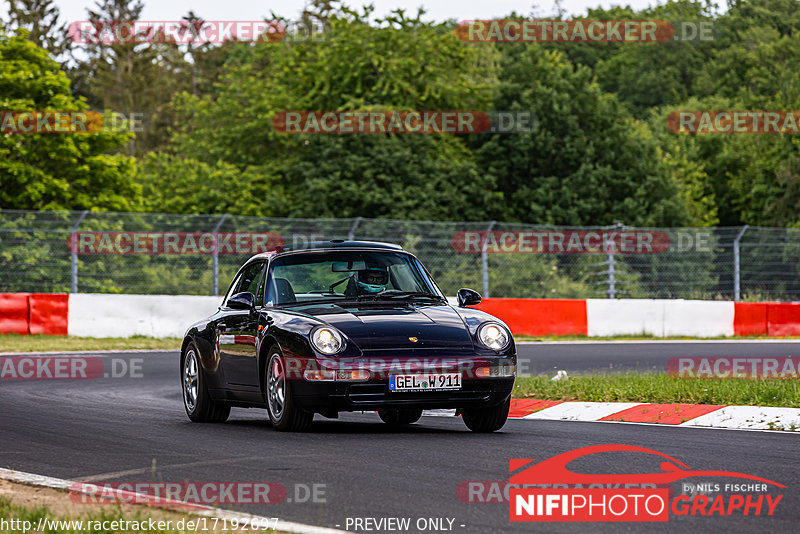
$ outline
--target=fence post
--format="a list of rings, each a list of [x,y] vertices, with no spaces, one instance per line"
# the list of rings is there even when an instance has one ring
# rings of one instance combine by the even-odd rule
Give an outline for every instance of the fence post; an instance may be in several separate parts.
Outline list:
[[[213,295],[219,295],[218,286],[218,270],[219,266],[218,253],[219,249],[218,244],[218,238],[217,233],[229,214],[224,213],[213,229],[214,239],[214,249],[212,259]]]
[[[607,257],[607,293],[609,299],[616,299],[616,280],[615,276],[616,272],[615,267],[615,257],[614,253],[616,248],[616,242],[612,240],[611,245],[604,243],[606,245]],[[614,228],[618,233],[623,227],[621,222],[617,221],[615,224]]]
[[[613,252],[608,252],[607,257],[607,294],[609,299],[616,299],[615,281],[615,260]]]
[[[742,238],[749,226],[750,225],[744,225],[737,235],[733,243],[734,269],[734,300],[739,301],[741,297],[740,282],[740,242]]]
[[[77,243],[75,239],[75,234],[77,231],[79,226],[89,212],[88,210],[84,210],[72,227],[70,245],[71,243],[71,293],[78,293],[78,264]]]
[[[489,290],[488,256],[487,247],[488,237],[496,223],[496,221],[491,221],[488,226],[482,243],[481,256],[482,277],[483,287],[483,298],[489,298],[490,295]]]
[[[358,216],[355,220],[349,231],[348,236],[348,240],[352,242],[355,238],[355,232],[356,230],[359,226],[362,220],[362,216]]]

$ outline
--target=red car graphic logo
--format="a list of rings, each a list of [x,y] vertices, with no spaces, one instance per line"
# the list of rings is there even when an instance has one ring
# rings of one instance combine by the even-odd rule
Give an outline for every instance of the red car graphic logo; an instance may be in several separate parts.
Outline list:
[[[678,460],[661,452],[641,447],[621,444],[609,444],[585,447],[573,450],[539,462],[510,477],[509,482],[515,485],[544,484],[625,484],[644,483],[667,484],[683,479],[695,477],[726,477],[739,478],[768,483],[778,487],[785,488],[782,484],[760,477],[732,471],[694,470]],[[653,473],[613,474],[591,474],[577,473],[568,469],[567,465],[578,458],[602,452],[639,452],[657,455],[666,459],[660,464],[661,472]],[[510,472],[515,471],[524,465],[535,461],[531,459],[523,460],[510,460]]]

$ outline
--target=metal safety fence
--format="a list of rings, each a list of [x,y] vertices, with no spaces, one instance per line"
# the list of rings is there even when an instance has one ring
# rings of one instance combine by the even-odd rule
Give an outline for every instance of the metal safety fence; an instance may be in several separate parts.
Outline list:
[[[496,222],[439,222],[358,218],[348,219],[285,219],[236,216],[93,212],[0,211],[0,292],[74,292],[152,294],[221,294],[243,261],[257,251],[333,239],[354,239],[397,243],[418,256],[449,296],[461,287],[472,287],[489,297],[579,298],[677,298],[800,301],[800,229],[752,227],[686,228],[635,228],[620,224],[609,227],[565,227]]]

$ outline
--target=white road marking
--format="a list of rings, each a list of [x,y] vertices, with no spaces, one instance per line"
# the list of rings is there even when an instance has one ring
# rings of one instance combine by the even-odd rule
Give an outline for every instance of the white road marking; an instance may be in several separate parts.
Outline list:
[[[74,481],[0,468],[0,479],[31,485],[69,491],[75,483]],[[236,520],[242,523],[246,521],[250,524],[275,524],[270,518],[235,512],[213,507],[191,504],[192,510],[180,512],[195,515],[223,519]],[[293,522],[279,520],[275,526],[275,530],[297,534],[347,534],[346,531],[324,527],[320,527]],[[146,495],[131,493],[131,497],[135,499],[141,498],[145,503],[148,499]],[[76,486],[88,494],[88,490],[81,485]],[[173,500],[170,504],[188,504]],[[156,504],[151,506],[164,508]]]

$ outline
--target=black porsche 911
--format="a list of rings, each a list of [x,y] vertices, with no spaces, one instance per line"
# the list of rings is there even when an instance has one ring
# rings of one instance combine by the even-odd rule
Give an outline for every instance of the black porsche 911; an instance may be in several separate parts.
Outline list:
[[[480,294],[468,289],[458,290],[458,307],[451,305],[418,259],[398,246],[373,242],[331,241],[300,249],[259,254],[248,260],[236,275],[217,313],[189,328],[183,342],[180,362],[184,405],[190,420],[197,422],[224,422],[233,407],[266,407],[272,425],[280,430],[302,431],[310,427],[315,413],[335,419],[341,411],[376,411],[384,422],[396,425],[415,423],[426,409],[455,409],[470,430],[488,433],[499,429],[506,423],[516,372],[516,348],[508,327],[491,315],[466,307],[480,302]]]

